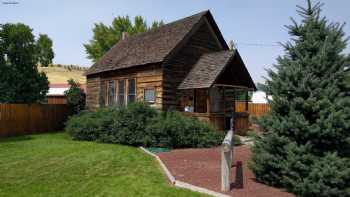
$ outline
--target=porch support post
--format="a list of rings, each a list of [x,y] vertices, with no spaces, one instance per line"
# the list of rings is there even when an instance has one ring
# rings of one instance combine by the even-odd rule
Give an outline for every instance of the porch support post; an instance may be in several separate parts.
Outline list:
[[[196,89],[193,89],[193,112],[197,112],[197,102],[196,93]]]
[[[246,91],[245,98],[245,108],[248,113],[249,109],[247,108],[249,108],[248,103],[249,98],[248,91]]]
[[[235,90],[234,88],[233,95],[233,102],[232,109],[233,107],[232,111],[231,124],[231,126],[230,124],[232,130],[234,131],[235,129],[235,121],[236,105],[236,97]]]
[[[207,106],[207,112],[209,115],[211,111],[210,96],[210,88],[208,88],[207,95],[207,100],[206,98]]]
[[[224,117],[223,119],[224,123],[223,121],[224,128],[222,129],[225,130],[226,124],[226,104],[225,91],[225,87],[223,87],[223,117]]]

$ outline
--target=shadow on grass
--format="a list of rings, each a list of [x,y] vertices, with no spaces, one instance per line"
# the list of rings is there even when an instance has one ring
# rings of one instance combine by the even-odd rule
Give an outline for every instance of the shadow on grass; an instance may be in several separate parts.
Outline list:
[[[14,136],[3,138],[0,139],[0,143],[3,142],[11,142],[22,141],[31,140],[32,138],[32,137],[28,135],[25,135],[21,136]]]
[[[234,182],[230,184],[230,188],[232,189],[236,188],[237,189],[242,189],[244,187],[243,180],[243,170],[242,161],[237,161],[236,166],[236,174],[235,178],[236,176],[235,182]]]

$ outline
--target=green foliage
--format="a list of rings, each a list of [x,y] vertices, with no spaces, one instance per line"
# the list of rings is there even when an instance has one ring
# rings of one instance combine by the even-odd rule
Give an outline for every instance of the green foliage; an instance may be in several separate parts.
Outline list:
[[[52,48],[53,44],[52,40],[45,34],[39,34],[39,37],[36,44],[37,45],[37,49],[38,63],[42,65],[40,66],[47,67],[48,67],[49,64],[52,64],[52,61],[54,57],[54,53]]]
[[[234,145],[237,146],[242,144],[240,137],[238,135],[234,135],[233,142],[234,140]]]
[[[247,101],[245,100],[251,101],[253,92],[249,91],[248,92],[246,91],[235,91],[234,96],[235,94],[235,100],[238,101]]]
[[[164,25],[164,23],[161,19],[161,21],[157,22],[159,21],[154,21],[152,24],[151,29],[157,29],[159,27]]]
[[[158,28],[160,26],[164,24],[163,21],[155,21],[152,23],[152,27],[148,27],[146,21],[140,16],[135,16],[133,24],[130,20],[128,16],[124,17],[119,16],[113,19],[112,26],[108,26],[102,23],[96,23],[93,29],[93,37],[88,44],[84,44],[84,46],[89,59],[93,60],[95,62],[101,57],[116,43],[122,38],[122,32],[128,32],[130,36],[135,34],[144,32],[150,29]]]
[[[136,102],[128,105],[127,107],[117,108],[100,109],[95,112],[84,112],[71,118],[67,123],[65,130],[76,140],[95,140],[106,143],[115,143],[135,146],[162,147],[170,147],[174,148],[187,147],[212,147],[220,144],[224,135],[217,132],[206,124],[201,122],[196,119],[186,117],[177,112],[170,112],[158,113],[156,110],[145,104]]]
[[[95,141],[99,139],[100,135],[104,132],[109,130],[110,126],[113,122],[113,118],[117,112],[113,109],[105,108],[107,109],[100,109],[95,112],[91,112],[85,111],[81,112],[79,115],[71,116],[66,124],[65,130],[73,139],[78,140]]]
[[[113,117],[113,122],[108,130],[105,130],[101,136],[100,141],[108,143],[116,143],[130,145],[135,146],[139,146],[144,144],[145,133],[147,125],[149,124],[153,118],[157,116],[157,111],[154,109],[143,103],[136,102],[130,104],[126,107],[123,107],[117,110]]]
[[[80,87],[80,84],[76,82],[72,79],[68,80],[68,82],[70,86],[70,88],[64,92],[64,93],[66,97],[66,103],[69,108],[70,108],[71,112],[75,113],[79,113],[81,111],[85,108],[85,102],[86,96],[84,92]]]
[[[198,120],[198,119],[187,117],[183,115],[180,112],[172,111],[161,113],[155,120],[148,126],[145,136],[145,146],[162,147],[182,148],[195,147],[211,147],[219,145],[224,137],[221,133],[217,132],[207,124]]]
[[[343,53],[347,41],[344,37],[343,26],[336,23],[329,23],[325,18],[320,16],[321,6],[318,2],[314,7],[308,0],[309,8],[299,7],[298,13],[302,16],[302,23],[299,24],[293,20],[293,25],[288,26],[289,33],[293,38],[293,42],[289,42],[284,45],[286,53],[283,57],[279,57],[274,70],[269,70],[269,78],[263,88],[269,93],[273,95],[273,101],[271,101],[271,112],[257,122],[265,131],[263,138],[258,138],[254,147],[252,161],[250,165],[258,180],[267,184],[281,186],[300,196],[326,196],[330,197],[343,196],[350,196],[349,168],[350,148],[350,91],[350,87],[346,80],[347,76],[346,68],[350,63],[350,56]]]
[[[44,100],[49,88],[48,85],[48,79],[44,73],[38,73],[36,64],[38,61],[37,57],[35,40],[30,27],[20,23],[14,24],[8,23],[6,24],[0,25],[0,103],[31,103]]]

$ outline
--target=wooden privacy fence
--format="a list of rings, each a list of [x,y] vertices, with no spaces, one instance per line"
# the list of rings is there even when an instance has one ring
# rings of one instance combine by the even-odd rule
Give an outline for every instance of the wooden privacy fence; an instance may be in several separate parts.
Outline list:
[[[47,96],[47,104],[66,104],[66,96],[62,95],[49,95],[51,96]]]
[[[270,108],[269,104],[264,104],[248,103],[248,113],[252,116],[259,117],[263,115],[269,111],[270,109]],[[246,103],[241,101],[236,101],[236,106],[235,104],[236,112],[247,112],[246,109]]]
[[[235,104],[236,115],[235,118],[235,132],[239,135],[246,135],[246,134],[250,127],[252,122],[251,121],[251,117],[259,117],[263,115],[268,112],[269,112],[270,108],[269,104],[263,104],[247,103],[248,105],[248,110],[246,110],[247,104],[246,106],[246,102],[237,101]]]
[[[39,133],[43,133],[48,132],[57,131],[63,128],[65,120],[66,120],[69,114],[69,111],[66,105],[58,104],[0,104],[0,137],[6,137],[19,135]]]

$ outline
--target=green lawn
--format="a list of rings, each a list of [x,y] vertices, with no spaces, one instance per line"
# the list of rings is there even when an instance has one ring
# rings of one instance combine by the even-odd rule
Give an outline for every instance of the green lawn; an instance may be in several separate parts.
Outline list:
[[[157,163],[153,158],[145,154],[140,149],[120,145],[106,144],[100,144],[92,142],[83,142],[73,141],[65,134],[60,133],[58,134],[32,135],[32,136],[12,138],[4,140],[0,140],[0,196],[101,196],[116,196],[120,197],[149,196],[203,196],[203,195],[186,190],[173,187],[168,184]]]

